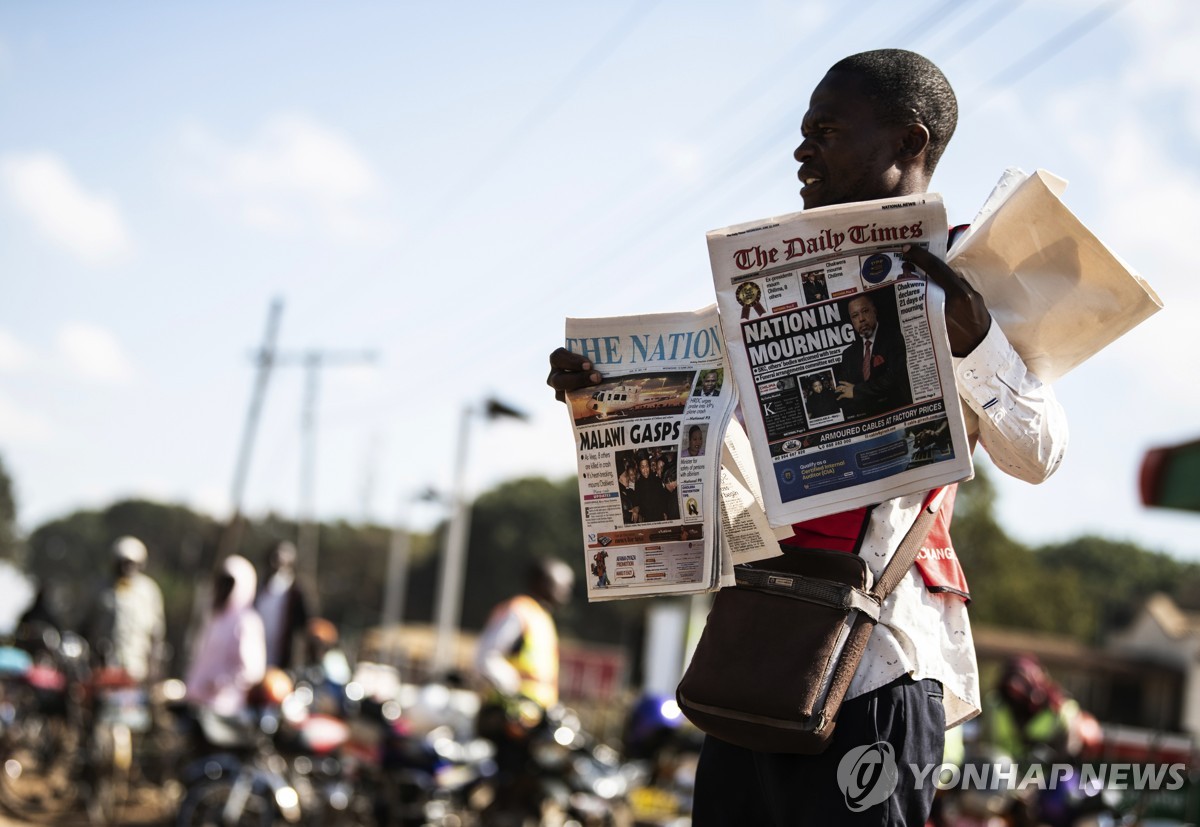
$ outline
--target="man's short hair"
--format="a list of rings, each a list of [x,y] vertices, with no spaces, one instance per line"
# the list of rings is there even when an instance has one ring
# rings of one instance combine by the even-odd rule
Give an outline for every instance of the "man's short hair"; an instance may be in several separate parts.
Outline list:
[[[828,70],[852,73],[859,77],[884,122],[891,125],[906,125],[915,121],[924,125],[930,132],[930,139],[925,158],[925,170],[931,174],[956,129],[958,111],[956,97],[944,74],[928,59],[914,52],[898,49],[880,49],[852,55],[839,61]]]

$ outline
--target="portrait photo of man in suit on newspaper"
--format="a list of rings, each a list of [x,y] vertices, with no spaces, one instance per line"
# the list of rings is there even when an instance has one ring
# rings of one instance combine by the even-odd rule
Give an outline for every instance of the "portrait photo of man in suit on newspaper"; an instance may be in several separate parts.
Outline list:
[[[836,368],[837,382],[835,392],[847,420],[875,415],[911,404],[912,398],[909,382],[906,348],[895,314],[881,312],[879,302],[889,301],[894,309],[894,291],[890,287],[851,297],[844,308],[856,335],[855,341],[843,351],[840,364]]]

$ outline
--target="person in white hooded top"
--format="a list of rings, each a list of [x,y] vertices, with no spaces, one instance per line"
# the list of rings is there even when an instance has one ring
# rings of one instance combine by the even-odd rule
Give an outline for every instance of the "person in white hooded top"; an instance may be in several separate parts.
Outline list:
[[[200,636],[186,677],[187,697],[192,702],[222,716],[235,716],[245,708],[248,691],[263,680],[266,669],[266,642],[262,620],[253,607],[257,578],[253,565],[243,557],[233,554],[221,563],[214,582],[214,598],[212,611]]]

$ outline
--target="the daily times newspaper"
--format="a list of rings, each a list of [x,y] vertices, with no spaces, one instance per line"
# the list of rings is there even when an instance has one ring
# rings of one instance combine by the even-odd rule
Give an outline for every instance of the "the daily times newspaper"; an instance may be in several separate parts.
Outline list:
[[[566,348],[590,359],[603,377],[603,383],[566,395],[576,441],[589,601],[659,594],[682,594],[709,591],[719,584],[722,569],[719,540],[722,439],[738,395],[728,371],[715,304],[701,311],[611,318],[567,319]]]
[[[944,260],[948,227],[940,195],[929,194],[815,209],[709,232],[708,245],[729,363],[741,396],[741,405],[770,525],[783,526],[964,479],[972,474],[970,453],[955,385],[943,313],[941,290],[900,257],[904,244],[920,245]]]

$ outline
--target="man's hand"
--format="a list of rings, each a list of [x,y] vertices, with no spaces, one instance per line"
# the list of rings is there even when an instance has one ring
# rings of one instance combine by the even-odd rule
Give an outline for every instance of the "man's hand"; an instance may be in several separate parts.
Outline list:
[[[854,398],[854,384],[847,381],[840,381],[835,388],[835,394],[839,400],[849,400]]]
[[[592,362],[561,347],[551,353],[549,357],[550,367],[547,384],[555,390],[555,396],[558,401],[564,401],[564,392],[599,384],[602,379],[601,374],[593,370]]]
[[[952,354],[957,357],[966,356],[982,342],[990,329],[991,318],[983,298],[971,285],[943,261],[924,249],[914,245],[905,245],[902,258],[918,267],[943,289],[946,297],[945,314]]]

